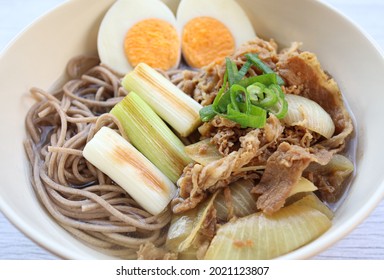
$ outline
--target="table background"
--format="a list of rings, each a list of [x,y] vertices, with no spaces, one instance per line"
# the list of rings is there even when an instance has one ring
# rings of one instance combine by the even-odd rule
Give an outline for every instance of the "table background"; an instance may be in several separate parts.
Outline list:
[[[314,257],[314,259],[377,259],[384,260],[384,200],[371,214],[364,222],[346,237],[324,252]],[[34,20],[40,16],[64,1],[60,0],[0,0],[0,51],[11,41],[13,37]],[[364,30],[384,49],[384,0],[322,0],[335,7],[356,23]],[[0,259],[56,259],[58,258],[37,245],[26,237],[19,231],[0,213]]]

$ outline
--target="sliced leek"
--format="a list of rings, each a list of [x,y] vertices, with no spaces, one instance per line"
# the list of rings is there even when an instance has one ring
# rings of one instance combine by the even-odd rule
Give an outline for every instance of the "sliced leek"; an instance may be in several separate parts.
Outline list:
[[[201,122],[199,114],[199,110],[203,107],[200,104],[180,90],[180,89],[154,69],[144,63],[141,63],[136,66],[134,70],[127,74],[122,81],[122,85],[126,90],[135,92],[150,105],[155,112],[183,137],[187,136],[197,128]]]
[[[120,186],[127,191],[130,196],[147,211],[154,215],[161,213],[169,203],[176,193],[176,187],[165,175],[127,141],[115,131],[107,127],[102,127],[86,145],[83,151],[83,156],[92,164],[108,176]]]
[[[287,125],[294,126],[300,126],[304,127],[321,135],[328,139],[333,136],[335,130],[335,126],[333,121],[329,114],[317,103],[307,98],[301,96],[290,94],[286,94],[285,98],[288,103],[288,111],[286,115],[283,120]]]
[[[191,160],[184,151],[185,146],[181,141],[164,122],[151,108],[151,107],[134,92],[130,92],[122,101],[115,105],[110,114],[115,115],[123,125],[125,131],[133,145],[142,153],[174,183],[178,180],[184,168]]]
[[[217,259],[221,260],[228,259],[234,260],[249,259],[271,259],[282,255],[298,248],[317,238],[331,227],[331,222],[328,217],[321,212],[308,206],[290,205],[280,210],[272,215],[266,215],[262,211],[228,223],[219,228],[206,253],[205,258],[209,260]]]
[[[193,160],[198,163],[204,166],[212,162],[220,159],[224,157],[222,155],[219,151],[215,145],[210,143],[211,139],[212,138],[209,138],[202,140],[193,144],[186,146],[185,149],[186,154]]]

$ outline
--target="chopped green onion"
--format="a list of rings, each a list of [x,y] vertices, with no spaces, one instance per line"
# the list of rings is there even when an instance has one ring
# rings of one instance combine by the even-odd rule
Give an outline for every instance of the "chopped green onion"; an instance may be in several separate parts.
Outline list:
[[[191,160],[184,151],[185,147],[181,141],[164,122],[152,109],[147,103],[134,92],[130,92],[124,99],[114,106],[110,113],[118,118],[122,125],[132,144],[142,153],[174,183],[178,180],[184,168]]]
[[[259,75],[246,78],[238,82],[241,86],[246,87],[256,83],[260,83],[266,86],[269,86],[273,84],[278,84],[277,81],[277,75],[274,73],[269,73],[267,74]]]
[[[228,78],[228,75],[227,70],[224,75],[223,82],[223,84],[214,100],[212,105],[214,106],[212,107],[218,109],[219,107],[219,103],[226,89],[227,82]],[[225,107],[221,112],[225,112],[225,108],[226,109]],[[212,118],[214,117],[213,115]]]
[[[242,102],[244,99],[245,103],[245,113],[248,114],[249,114],[250,110],[250,96],[248,91],[243,87],[237,84],[233,85],[232,85],[230,89],[231,95],[231,101],[234,108],[239,111],[239,108],[237,104]],[[236,100],[234,104],[232,100]]]
[[[227,106],[231,101],[230,96],[230,92],[228,89],[221,97],[218,101],[216,105],[216,106],[213,107],[216,112],[224,113],[226,112]]]
[[[216,114],[239,123],[243,127],[250,127],[257,128],[265,125],[267,112],[274,114],[279,119],[284,117],[287,113],[288,105],[283,92],[279,84],[283,80],[260,60],[256,54],[246,54],[247,60],[239,71],[236,64],[228,58],[226,58],[226,70],[224,76],[222,85],[212,104],[203,108],[199,112],[202,121],[210,121]],[[245,78],[243,78],[253,64],[267,74],[262,75]]]
[[[232,61],[228,58],[226,58],[226,66],[228,78],[229,86],[231,86],[234,84],[235,84],[238,73],[238,71],[236,63]]]
[[[270,73],[274,73],[274,71],[261,61],[257,54],[249,53],[244,55],[246,56],[245,57],[251,61],[254,65],[262,71],[267,74]],[[283,79],[279,76],[277,76],[277,80],[279,85],[284,85],[285,83]]]
[[[270,88],[272,90],[276,93],[278,100],[276,104],[272,107],[268,108],[269,112],[273,113],[278,119],[280,119],[284,118],[287,113],[288,109],[288,103],[286,99],[285,100],[285,95],[282,91],[279,85],[271,85]]]
[[[256,100],[260,98],[260,97],[264,91],[266,87],[265,85],[259,82],[257,82],[251,85],[246,88],[247,90],[251,95],[256,97]]]
[[[250,112],[249,114],[243,113],[240,111],[234,110],[231,106],[229,103],[227,111],[227,115],[225,115],[225,118],[229,119],[238,123],[239,123],[242,128],[250,127],[253,128],[260,128],[264,126],[266,122],[266,110],[263,109],[259,107],[252,105],[250,107]],[[244,105],[245,104],[240,104],[241,109]],[[244,107],[243,110],[245,109]]]
[[[248,60],[247,60],[238,72],[236,79],[236,82],[239,82],[246,74],[252,65],[252,62]]]
[[[269,88],[265,88],[263,92],[264,96],[264,98],[260,101],[258,105],[264,108],[268,108],[273,106],[278,102],[278,98],[276,92],[272,90]]]
[[[202,108],[199,112],[201,120],[204,122],[206,122],[210,120],[217,114],[213,108],[213,104],[206,106]]]
[[[245,89],[242,87],[238,85],[232,85],[230,89],[230,95],[231,103],[232,107],[236,110],[239,111],[239,108],[237,104],[239,103],[238,94],[239,90],[241,92],[245,92]]]

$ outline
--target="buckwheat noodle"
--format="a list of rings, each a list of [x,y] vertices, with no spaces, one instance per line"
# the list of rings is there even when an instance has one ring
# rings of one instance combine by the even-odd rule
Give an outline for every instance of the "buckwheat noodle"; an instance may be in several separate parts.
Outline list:
[[[137,258],[137,251],[141,245],[150,242],[157,246],[161,246],[165,241],[166,230],[171,218],[171,210],[167,209],[157,216],[153,216],[141,208],[123,189],[118,186],[107,176],[93,166],[82,157],[82,151],[85,145],[102,126],[107,126],[119,131],[122,136],[129,141],[128,137],[124,133],[118,120],[112,115],[107,112],[128,93],[120,85],[121,77],[99,63],[98,58],[81,56],[73,59],[68,63],[67,70],[70,80],[61,88],[53,93],[49,93],[39,88],[32,88],[31,93],[37,100],[28,113],[26,119],[26,126],[27,136],[24,144],[31,169],[31,179],[32,185],[40,201],[53,218],[65,229],[79,239],[102,252],[111,255],[129,259]],[[168,77],[167,73],[162,73]]]

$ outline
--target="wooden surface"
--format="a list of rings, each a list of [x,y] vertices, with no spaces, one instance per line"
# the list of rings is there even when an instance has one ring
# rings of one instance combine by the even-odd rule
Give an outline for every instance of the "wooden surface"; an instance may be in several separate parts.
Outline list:
[[[384,200],[364,222],[346,237],[330,248],[313,259],[384,259]],[[65,1],[61,0],[0,0],[0,50],[2,50],[11,39],[25,27],[35,19],[52,8]],[[323,0],[338,9],[361,27],[384,49],[384,0]],[[21,233],[0,213],[0,259],[56,259],[57,257],[46,251],[31,241]]]

